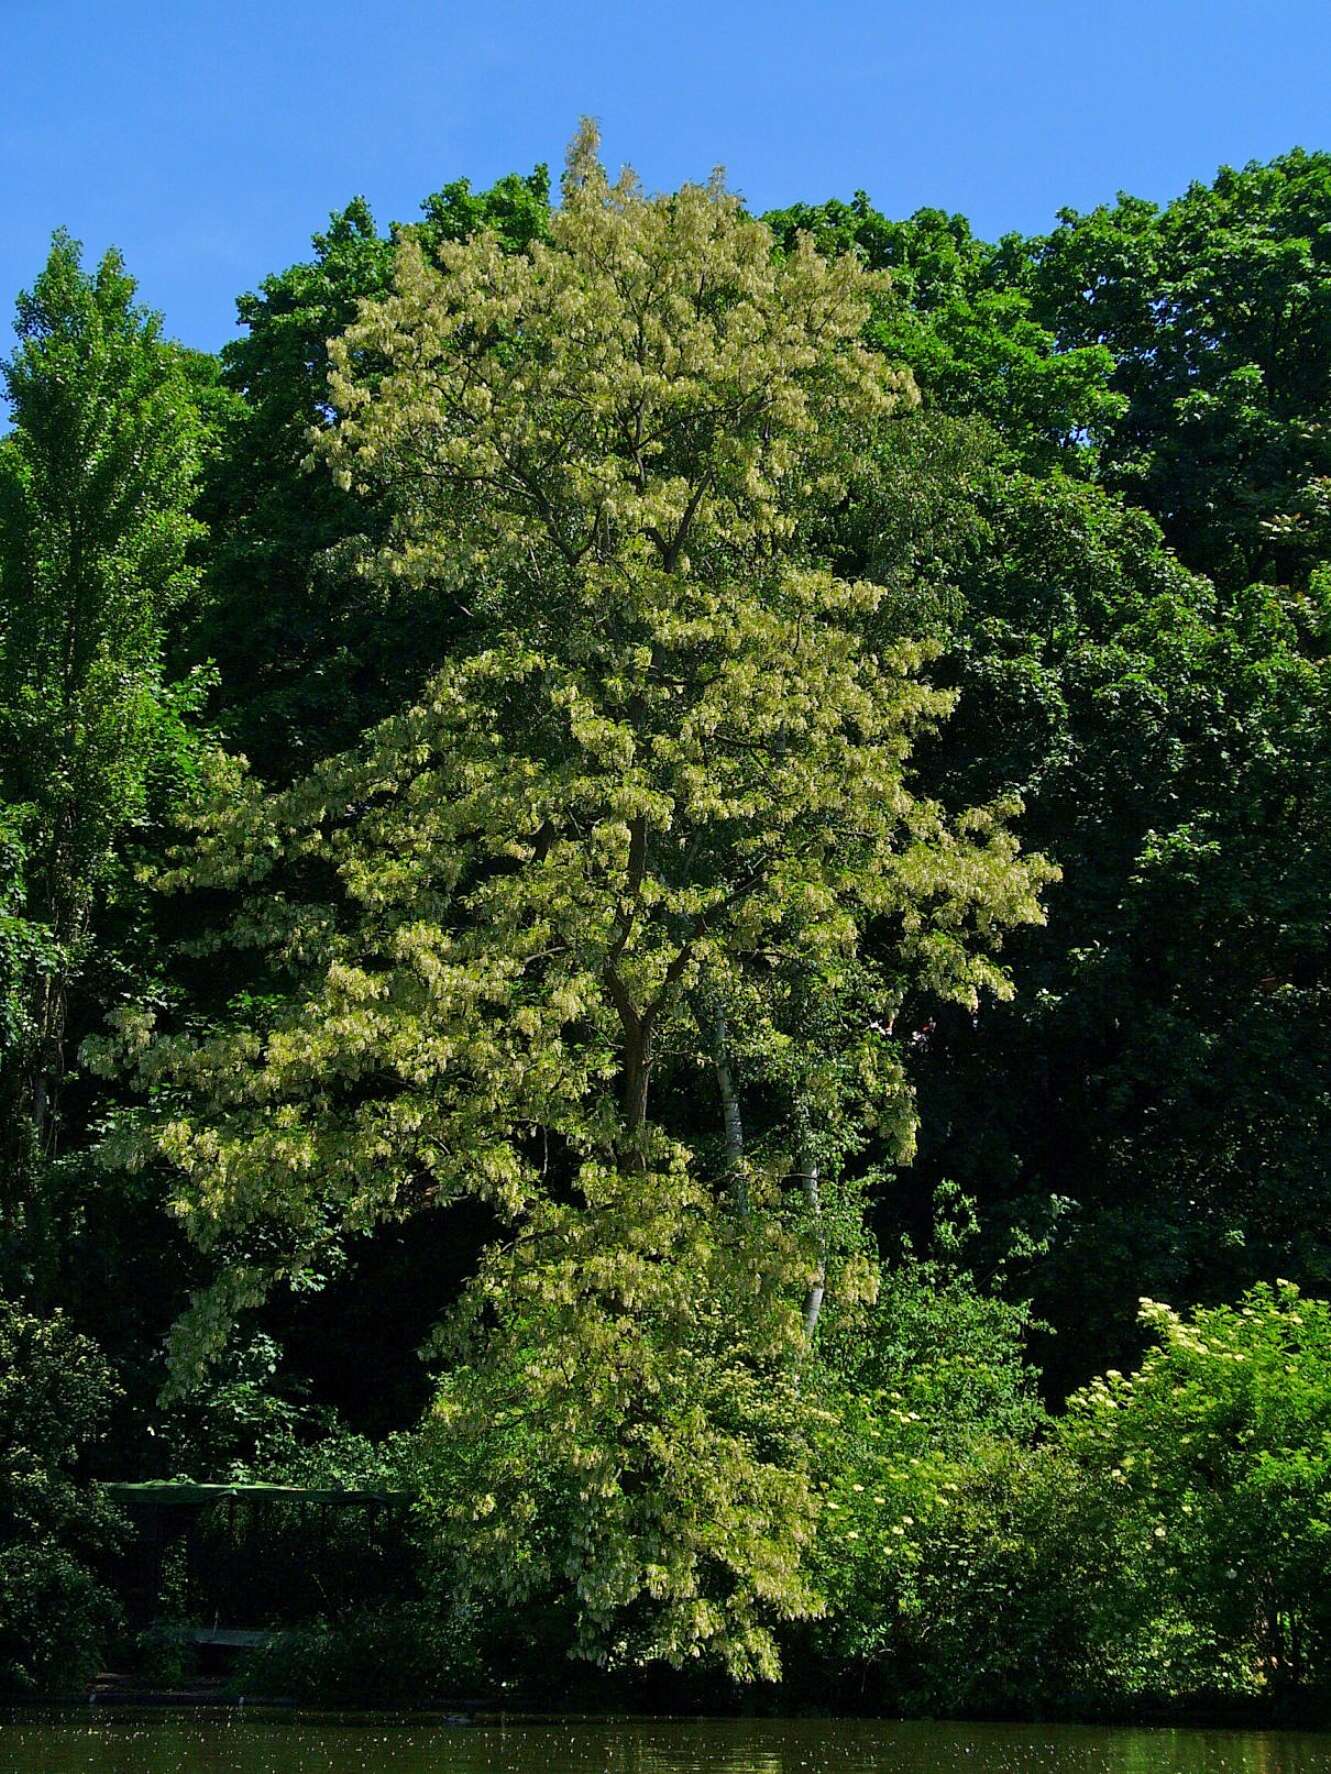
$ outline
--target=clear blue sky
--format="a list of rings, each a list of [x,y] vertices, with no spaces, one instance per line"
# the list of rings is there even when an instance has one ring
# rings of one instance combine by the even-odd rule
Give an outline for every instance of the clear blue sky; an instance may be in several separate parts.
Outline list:
[[[600,117],[608,161],[632,161],[651,187],[668,187],[720,164],[756,208],[865,190],[892,215],[927,204],[964,211],[983,235],[1044,229],[1059,206],[1089,207],[1123,189],[1161,200],[1224,163],[1266,158],[1291,146],[1331,147],[1331,0],[1100,0],[843,0],[468,0],[1,0],[0,306],[33,277],[53,226],[66,224],[95,254],[115,242],[174,336],[213,349],[234,329],[233,296],[304,253],[310,233],[356,192],[368,196],[380,220],[413,218],[424,194],[463,174],[479,184],[544,159],[557,165],[579,113]]]

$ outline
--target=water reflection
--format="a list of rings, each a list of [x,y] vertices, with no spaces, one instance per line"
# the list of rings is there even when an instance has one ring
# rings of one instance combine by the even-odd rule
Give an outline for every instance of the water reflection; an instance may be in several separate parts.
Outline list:
[[[89,1710],[48,1715],[17,1714],[0,1723],[0,1767],[8,1774],[262,1774],[704,1774],[955,1774],[1331,1774],[1331,1736],[1206,1731],[900,1724],[859,1721],[740,1721],[610,1720],[458,1727],[368,1715],[359,1718],[232,1713],[188,1714]]]

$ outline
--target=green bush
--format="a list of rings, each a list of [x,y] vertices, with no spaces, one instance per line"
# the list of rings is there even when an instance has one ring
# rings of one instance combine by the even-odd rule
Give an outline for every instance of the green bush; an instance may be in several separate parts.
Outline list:
[[[997,1533],[1000,1518],[1024,1501],[1023,1460],[1045,1418],[1023,1350],[1030,1322],[1024,1309],[980,1291],[953,1266],[910,1258],[884,1277],[877,1303],[864,1318],[828,1338],[823,1379],[827,1426],[818,1455],[823,1481],[815,1561],[829,1613],[809,1635],[815,1664],[851,1694],[906,1711],[967,1710],[1007,1683],[985,1643],[996,1590],[1008,1593],[1025,1579],[993,1556],[1026,1531],[1013,1520],[1005,1539]]]
[[[1113,1548],[1097,1530],[1084,1476],[1055,1444],[1030,1446],[1001,1437],[976,1442],[917,1508],[900,1556],[895,1588],[880,1623],[872,1686],[880,1702],[911,1714],[988,1716],[1086,1714],[1115,1704],[1118,1638],[1107,1629],[1104,1601],[1113,1575]]]
[[[828,1485],[820,1545],[832,1615],[818,1630],[819,1647],[845,1688],[882,1706],[913,1713],[1074,1714],[1205,1705],[1300,1705],[1331,1688],[1331,1603],[1324,1584],[1331,1541],[1331,1303],[1305,1300],[1290,1283],[1256,1287],[1233,1306],[1198,1309],[1187,1316],[1145,1301],[1141,1317],[1158,1339],[1133,1375],[1110,1372],[1070,1400],[1065,1417],[1043,1425],[1024,1406],[993,1326],[971,1339],[985,1305],[952,1283],[927,1298],[907,1275],[904,1295],[880,1308],[879,1320],[929,1333],[885,1344],[902,1370],[890,1390],[851,1393],[838,1420],[840,1466]]]
[[[1108,1373],[1070,1400],[1058,1442],[1097,1492],[1098,1529],[1112,1550],[1116,1580],[1104,1591],[1104,1606],[1114,1609],[1121,1643],[1135,1645],[1136,1666],[1123,1676],[1144,1691],[1172,1697],[1207,1691],[1284,1698],[1331,1682],[1331,1600],[1325,1582],[1331,1543],[1331,1302],[1304,1299],[1290,1282],[1251,1289],[1236,1305],[1199,1309],[1186,1317],[1148,1300],[1140,1316],[1158,1339],[1134,1374]]]
[[[13,1303],[0,1300],[0,1689],[21,1692],[52,1691],[76,1685],[94,1672],[100,1649],[118,1616],[114,1601],[97,1574],[99,1560],[119,1541],[122,1520],[96,1487],[79,1477],[79,1455],[101,1432],[116,1389],[109,1368],[93,1342],[75,1332],[61,1313],[40,1320]]]

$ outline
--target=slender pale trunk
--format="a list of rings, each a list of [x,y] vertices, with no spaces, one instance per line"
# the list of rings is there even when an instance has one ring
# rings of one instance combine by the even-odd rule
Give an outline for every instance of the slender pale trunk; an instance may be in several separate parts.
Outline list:
[[[801,1184],[809,1214],[816,1231],[818,1254],[817,1266],[805,1296],[803,1322],[806,1341],[811,1345],[814,1339],[825,1297],[826,1285],[826,1239],[822,1219],[819,1168],[806,1139],[801,1154]]]
[[[731,1191],[732,1204],[739,1215],[746,1216],[750,1209],[747,1181],[743,1168],[744,1135],[740,1105],[728,1054],[728,1033],[724,1013],[717,1011],[713,1025],[714,1060],[723,1113],[726,1173]]]

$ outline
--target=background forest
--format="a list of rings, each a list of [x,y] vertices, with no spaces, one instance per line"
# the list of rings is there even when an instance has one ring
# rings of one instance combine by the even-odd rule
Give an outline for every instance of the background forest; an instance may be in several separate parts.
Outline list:
[[[0,487],[0,1680],[21,1690],[74,1682],[116,1643],[115,1554],[126,1530],[94,1481],[183,1476],[382,1486],[413,1495],[401,1594],[330,1602],[254,1679],[320,1695],[513,1684],[523,1693],[662,1693],[715,1703],[741,1683],[781,1681],[784,1696],[913,1711],[1074,1711],[1209,1702],[1322,1705],[1331,1681],[1331,1362],[1328,1036],[1331,1032],[1331,156],[1299,151],[1195,185],[1164,208],[1133,198],[989,245],[942,211],[889,220],[864,195],[750,217],[717,181],[656,200],[604,174],[584,131],[554,203],[545,167],[478,192],[459,179],[385,231],[357,200],[236,307],[242,331],[216,358],[172,344],[115,253],[92,267],[63,233],[18,303]],[[354,1565],[338,1535],[286,1549],[304,1564]]]

